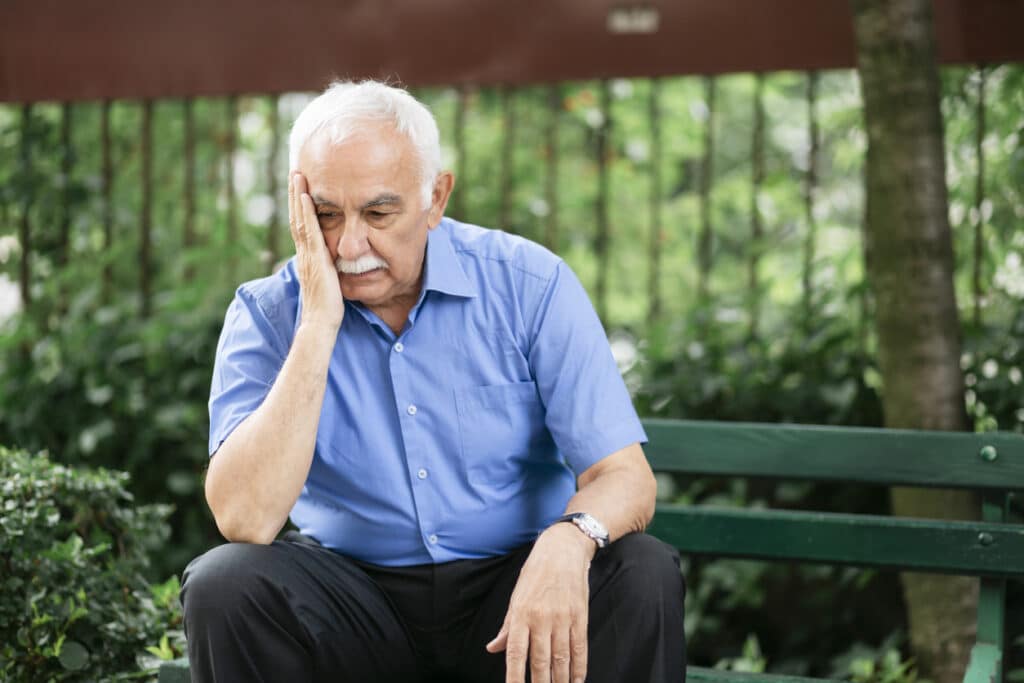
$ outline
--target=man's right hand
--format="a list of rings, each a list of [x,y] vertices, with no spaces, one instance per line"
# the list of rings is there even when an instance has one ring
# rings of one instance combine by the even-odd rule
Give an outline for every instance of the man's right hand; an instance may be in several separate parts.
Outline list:
[[[344,315],[344,305],[338,273],[325,241],[317,219],[315,207],[309,194],[306,180],[300,172],[295,171],[290,175],[289,190],[289,212],[290,232],[296,248],[296,263],[303,301],[303,306],[301,323],[309,323],[337,330],[341,325]]]

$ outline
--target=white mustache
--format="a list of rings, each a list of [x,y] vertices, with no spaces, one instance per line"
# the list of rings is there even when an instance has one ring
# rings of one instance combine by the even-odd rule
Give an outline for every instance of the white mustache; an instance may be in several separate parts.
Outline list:
[[[353,261],[338,257],[335,262],[336,269],[341,273],[350,274],[361,274],[379,268],[388,269],[387,263],[378,257],[371,255],[367,255]]]

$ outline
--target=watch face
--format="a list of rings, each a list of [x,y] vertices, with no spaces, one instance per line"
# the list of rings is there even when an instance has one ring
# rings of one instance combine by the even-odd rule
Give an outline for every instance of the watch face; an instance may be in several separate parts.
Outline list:
[[[607,536],[607,531],[596,519],[589,515],[586,515],[580,518],[580,520],[587,530],[593,535],[603,537]]]
[[[592,516],[585,513],[583,513],[575,517],[574,521],[586,534],[597,542],[599,547],[604,547],[608,541],[608,533],[604,526]]]

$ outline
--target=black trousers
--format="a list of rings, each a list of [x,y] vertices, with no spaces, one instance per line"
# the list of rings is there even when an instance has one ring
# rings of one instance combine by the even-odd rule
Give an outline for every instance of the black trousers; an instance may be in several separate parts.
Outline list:
[[[488,654],[484,646],[499,632],[520,570],[532,546],[525,546],[505,556],[410,567],[381,567],[352,560],[292,531],[270,545],[233,543],[216,547],[191,562],[185,572],[181,594],[192,678],[199,683],[231,681],[289,683],[309,681],[352,682],[500,682],[505,680],[505,654]],[[595,555],[590,573],[588,682],[681,683],[685,680],[683,615],[684,585],[675,549],[646,534],[629,534]]]

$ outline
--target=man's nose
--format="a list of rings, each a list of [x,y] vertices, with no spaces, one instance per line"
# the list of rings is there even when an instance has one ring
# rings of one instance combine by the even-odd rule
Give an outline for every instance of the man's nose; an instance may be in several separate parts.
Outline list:
[[[369,227],[362,221],[357,218],[346,223],[337,247],[338,256],[346,260],[355,260],[369,251],[368,234]]]

